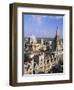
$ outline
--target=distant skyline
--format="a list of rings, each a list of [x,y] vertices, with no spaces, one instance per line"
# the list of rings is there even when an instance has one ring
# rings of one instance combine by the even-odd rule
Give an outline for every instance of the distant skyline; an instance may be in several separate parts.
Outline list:
[[[37,37],[50,38],[54,38],[56,33],[57,28],[58,26],[58,33],[59,33],[61,38],[63,38],[63,16],[54,15],[56,16],[52,15],[40,15],[28,14],[24,14],[24,37],[29,37],[33,36]]]

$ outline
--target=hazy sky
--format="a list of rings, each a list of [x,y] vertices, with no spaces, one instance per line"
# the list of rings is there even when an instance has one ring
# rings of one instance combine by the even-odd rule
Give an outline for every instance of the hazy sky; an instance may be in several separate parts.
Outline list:
[[[58,31],[60,35],[61,39],[63,36],[63,16],[59,16],[47,15],[40,15],[28,14],[24,14],[24,37],[29,37],[33,35],[33,36],[38,37],[51,37],[51,38],[55,37],[56,31],[58,26]]]

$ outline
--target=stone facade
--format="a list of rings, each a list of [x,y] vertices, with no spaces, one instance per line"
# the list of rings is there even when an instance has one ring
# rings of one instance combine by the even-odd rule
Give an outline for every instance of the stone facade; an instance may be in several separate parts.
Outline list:
[[[34,36],[30,38],[28,44],[27,42],[23,45],[25,45],[24,48],[25,49],[24,52],[24,74],[41,74],[46,73],[44,74],[53,73],[58,73],[63,72],[63,41],[60,37],[60,36],[56,30],[56,34],[53,40],[51,42],[50,40],[48,41],[49,40],[40,39],[39,44],[36,38]]]

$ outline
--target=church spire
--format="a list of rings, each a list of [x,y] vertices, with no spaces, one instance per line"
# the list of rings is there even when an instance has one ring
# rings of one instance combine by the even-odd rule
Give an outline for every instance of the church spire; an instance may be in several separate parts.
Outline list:
[[[60,35],[59,34],[58,29],[58,25],[56,31],[56,36]]]
[[[55,38],[57,42],[60,38],[58,26],[57,27],[56,31],[56,35]]]

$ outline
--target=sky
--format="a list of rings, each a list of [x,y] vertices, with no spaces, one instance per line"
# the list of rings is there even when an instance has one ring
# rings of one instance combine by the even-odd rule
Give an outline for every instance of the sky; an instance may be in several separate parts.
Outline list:
[[[58,32],[61,38],[63,37],[63,16],[51,15],[43,15],[29,14],[24,14],[23,18],[24,16],[23,20],[24,18],[24,37],[32,37],[30,36],[41,37],[50,38],[54,38],[56,33],[56,31],[58,26]]]

